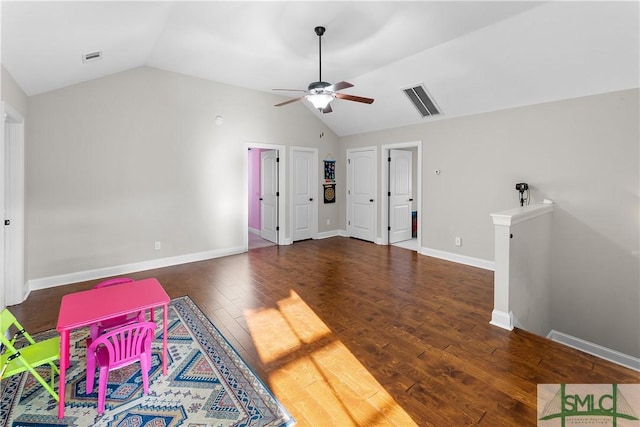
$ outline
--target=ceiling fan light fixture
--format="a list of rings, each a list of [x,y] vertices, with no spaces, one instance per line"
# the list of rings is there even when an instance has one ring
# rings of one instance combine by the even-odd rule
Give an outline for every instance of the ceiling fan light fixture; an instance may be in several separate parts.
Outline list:
[[[315,106],[314,107],[319,110],[324,110],[334,98],[333,94],[328,94],[311,94],[304,97]]]
[[[293,102],[300,101],[304,99],[308,100],[314,107],[323,113],[328,113],[333,112],[330,104],[334,99],[338,99],[370,104],[374,102],[374,99],[339,93],[336,91],[353,87],[351,83],[343,81],[333,84],[322,81],[321,42],[321,38],[325,31],[324,27],[319,26],[314,28],[318,37],[319,67],[318,81],[313,82],[309,84],[307,90],[287,89],[273,89],[276,90],[287,90],[304,92],[308,94],[281,102],[274,105],[277,107],[289,104]]]

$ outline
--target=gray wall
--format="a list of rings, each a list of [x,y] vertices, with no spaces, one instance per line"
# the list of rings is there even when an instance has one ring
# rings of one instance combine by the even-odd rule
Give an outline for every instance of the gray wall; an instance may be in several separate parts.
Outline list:
[[[19,86],[14,79],[6,70],[4,67],[1,67],[1,83],[0,87],[1,99],[9,104],[25,118],[27,115],[27,96]]]
[[[247,226],[247,142],[319,147],[319,159],[337,151],[337,137],[300,103],[278,108],[272,107],[281,97],[144,67],[28,98],[29,113],[26,124],[26,189],[28,280],[36,279],[162,258],[243,247]],[[326,231],[326,218],[332,218],[332,230],[338,222],[338,207],[320,204],[319,232]],[[216,126],[213,119],[218,115],[224,116],[224,125]],[[154,250],[154,241],[162,241],[162,250]]]
[[[640,356],[640,308],[639,211],[640,177],[639,90],[635,89],[453,119],[433,121],[420,125],[340,138],[342,161],[348,148],[423,140],[423,195],[421,213],[423,228],[421,247],[439,250],[485,260],[493,260],[493,226],[489,214],[518,206],[518,194],[514,187],[516,182],[528,182],[532,190],[532,203],[548,198],[557,202],[552,221],[551,272],[551,328],[636,357]],[[454,236],[463,237],[463,246],[455,247]],[[344,187],[338,191],[344,204]],[[343,212],[340,227],[346,228]],[[435,168],[442,171],[440,175],[434,175]],[[378,223],[378,237],[382,227]]]

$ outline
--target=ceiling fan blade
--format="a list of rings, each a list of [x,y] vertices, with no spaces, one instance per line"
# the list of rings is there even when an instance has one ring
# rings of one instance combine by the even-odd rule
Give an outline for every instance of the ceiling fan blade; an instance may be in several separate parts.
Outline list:
[[[290,99],[275,105],[277,107],[289,104],[300,100],[305,97],[300,97],[296,98],[292,98]]]
[[[370,104],[374,102],[374,99],[370,98],[356,96],[352,95],[336,93],[334,97],[341,99]]]
[[[330,104],[327,104],[327,105],[322,111],[323,114],[329,113],[333,111]]]
[[[342,81],[337,83],[336,83],[327,87],[326,89],[330,91],[335,92],[348,88],[353,87],[353,84],[352,84],[348,82]]]

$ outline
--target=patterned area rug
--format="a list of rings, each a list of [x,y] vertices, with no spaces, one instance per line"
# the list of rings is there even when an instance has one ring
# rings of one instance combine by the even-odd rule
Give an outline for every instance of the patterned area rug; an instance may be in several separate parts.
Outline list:
[[[3,380],[0,386],[0,426],[24,427],[69,426],[178,426],[200,427],[207,426],[292,426],[295,421],[219,332],[188,296],[171,300],[168,315],[168,376],[162,376],[162,324],[157,329],[153,346],[152,367],[149,373],[150,387],[148,396],[143,394],[139,363],[110,373],[105,411],[101,417],[97,415],[97,373],[94,393],[86,394],[85,342],[89,332],[87,328],[71,332],[71,360],[67,375],[65,418],[57,419],[57,403],[30,374],[17,375]],[[55,330],[34,336],[38,340],[55,335]],[[40,370],[41,375],[48,380],[50,373],[48,367]],[[156,310],[156,323],[162,322],[161,310]]]

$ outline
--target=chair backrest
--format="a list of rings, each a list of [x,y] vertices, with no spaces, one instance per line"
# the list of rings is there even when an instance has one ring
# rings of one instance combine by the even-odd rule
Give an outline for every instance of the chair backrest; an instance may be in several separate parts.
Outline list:
[[[108,351],[110,368],[115,368],[126,365],[134,361],[139,360],[140,356],[145,350],[149,351],[151,342],[154,338],[154,331],[157,325],[153,322],[137,322],[114,329],[100,336],[91,343],[88,349],[89,352],[96,352],[102,346]]]
[[[105,331],[111,329],[130,323],[138,321],[145,321],[145,311],[139,311],[141,312],[132,313],[125,315],[113,317],[97,323],[91,326],[90,337],[94,339]],[[100,282],[94,286],[94,289],[104,288],[104,287],[126,283],[135,282],[132,278],[120,277],[105,280]]]
[[[5,308],[0,314],[0,331],[2,338],[6,338],[7,332],[16,320],[15,318],[9,310]]]
[[[130,278],[126,278],[122,277],[123,278],[114,278],[105,280],[95,285],[94,288],[95,289],[118,284],[125,283],[133,282],[134,280]]]
[[[6,347],[9,343],[12,347],[17,338],[22,335],[30,344],[34,344],[35,342],[13,315],[6,307],[0,314],[0,340]]]
[[[59,397],[54,388],[54,373],[60,371],[53,362],[59,359],[60,341],[59,336],[43,340],[36,343],[8,309],[4,309],[0,314],[0,341],[2,345],[0,351],[0,380],[27,371],[59,402]],[[51,370],[50,385],[35,368],[46,364],[50,365]],[[28,343],[21,341],[17,343],[19,337],[23,337]]]

